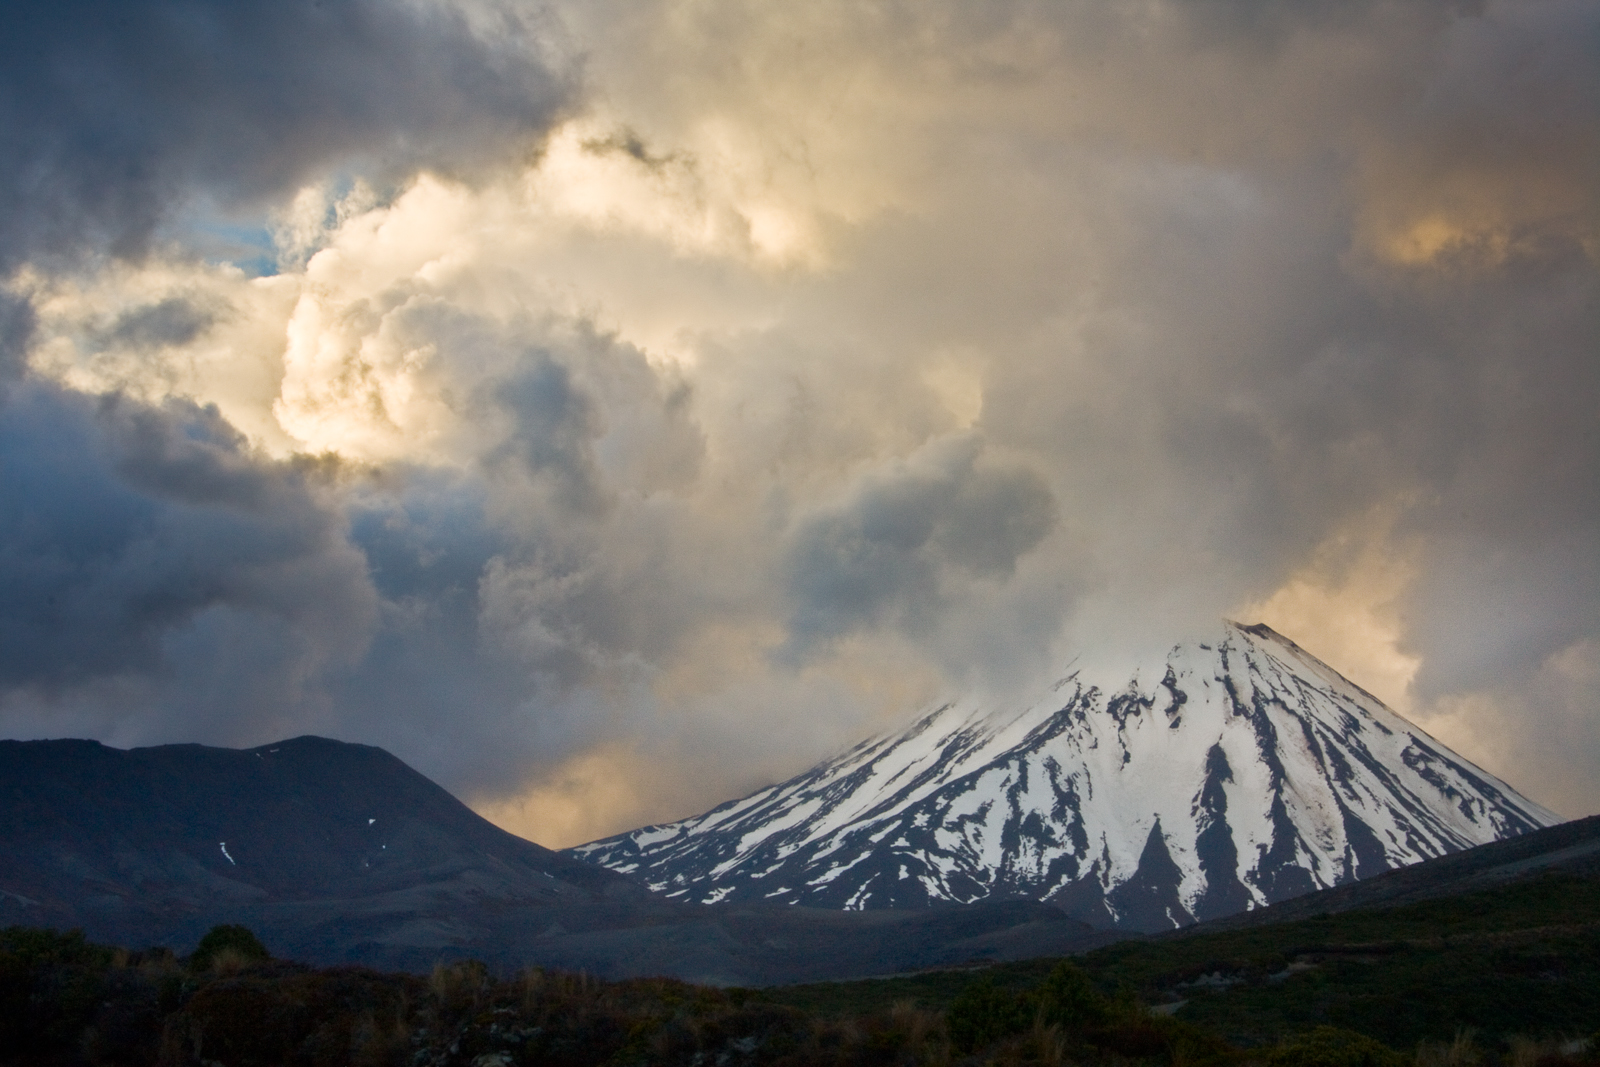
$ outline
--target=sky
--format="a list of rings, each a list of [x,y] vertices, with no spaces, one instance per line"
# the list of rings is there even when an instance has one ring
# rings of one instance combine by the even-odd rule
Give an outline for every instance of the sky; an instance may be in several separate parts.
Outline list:
[[[555,848],[698,811],[798,771],[952,693],[1021,701],[1080,654],[1141,655],[1214,633],[1222,618],[1268,622],[1530,797],[1572,818],[1600,811],[1600,13],[1592,0],[1426,2],[722,0],[22,0],[0,16],[0,737],[249,746],[307,733],[384,746],[510,830]]]

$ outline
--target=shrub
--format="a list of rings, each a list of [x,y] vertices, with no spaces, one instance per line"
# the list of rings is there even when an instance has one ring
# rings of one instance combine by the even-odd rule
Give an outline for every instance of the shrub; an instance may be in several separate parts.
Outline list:
[[[160,1067],[198,1067],[207,1062],[221,1062],[233,1067],[350,1067],[357,1064],[399,1067],[410,1054],[409,1006],[420,998],[424,983],[410,975],[387,975],[352,967],[312,970],[296,964],[274,963],[240,977],[215,979],[197,989],[182,1008],[167,1017],[161,1039]]]
[[[1033,1024],[1037,1007],[1031,998],[998,989],[991,978],[985,977],[969,983],[950,1005],[946,1014],[947,1027],[951,1042],[957,1050],[966,1053],[1027,1029]]]
[[[271,959],[269,952],[248,927],[235,924],[216,925],[203,936],[189,960],[189,968],[196,973],[213,969],[233,973],[251,964],[265,962]]]
[[[1265,1067],[1410,1067],[1405,1056],[1372,1038],[1352,1031],[1329,1026],[1320,1026],[1309,1032],[1281,1044],[1267,1052],[1264,1058]]]
[[[105,976],[112,963],[112,950],[87,942],[79,929],[64,934],[53,930],[13,927],[0,931],[0,1054],[15,1055],[18,1063],[45,1060],[49,1052],[71,1046],[99,1009]]]
[[[1071,1032],[1102,1023],[1108,1015],[1109,1002],[1095,987],[1085,972],[1069,961],[1062,961],[1052,970],[1039,987],[1036,993],[1043,1022]]]

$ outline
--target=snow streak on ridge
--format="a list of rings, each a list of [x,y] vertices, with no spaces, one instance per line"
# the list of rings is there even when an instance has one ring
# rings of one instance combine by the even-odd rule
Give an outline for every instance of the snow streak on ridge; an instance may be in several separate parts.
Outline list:
[[[645,828],[571,849],[570,854],[637,876],[668,896],[695,901],[758,899],[846,909],[917,906],[1019,896],[1047,900],[1096,925],[1155,930],[1224,915],[1553,824],[1560,819],[1454,753],[1268,626],[1228,624],[1219,640],[1175,646],[1158,667],[1110,685],[1075,670],[1021,714],[998,716],[963,701],[939,706],[902,733],[871,739],[795,778],[681,822]]]

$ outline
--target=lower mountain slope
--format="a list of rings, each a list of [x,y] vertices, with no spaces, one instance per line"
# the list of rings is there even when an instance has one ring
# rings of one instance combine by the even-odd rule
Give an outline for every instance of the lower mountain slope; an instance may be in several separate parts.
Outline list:
[[[1228,623],[1216,638],[1179,646],[1128,676],[1078,667],[1034,705],[1010,713],[962,701],[942,706],[903,732],[874,739],[793,779],[695,817],[577,846],[569,854],[640,878],[667,897],[692,901],[769,901],[846,909],[901,908],[1015,898],[1049,901],[1096,927],[1153,932],[1228,915],[1554,824],[1559,818],[1453,752],[1270,627]]]
[[[1553,1039],[1556,1046],[1592,1034],[1600,1017],[1600,815],[1438,858],[1366,881],[1325,890],[1252,912],[1150,937],[1128,939],[1089,952],[1074,961],[1103,992],[1131,994],[1165,1014],[1247,1046],[1269,1045],[1329,1024],[1356,1031],[1408,1052],[1423,1042],[1453,1042],[1464,1030],[1476,1035],[1477,1045],[1458,1046],[1456,1059],[1418,1057],[1420,1063],[1560,1062],[1553,1047],[1526,1045],[1526,1039]],[[828,1016],[873,1012],[903,1003],[944,1011],[977,977],[1008,994],[1037,989],[1056,961],[1041,959],[996,965],[979,972],[938,972],[877,981],[797,985],[765,993],[772,1002]],[[1600,1056],[1600,1044],[1590,1044],[1588,1057]],[[1507,1044],[1522,1039],[1521,1053]]]
[[[1464,895],[1551,873],[1592,879],[1600,884],[1600,814],[1572,821],[1387,872],[1359,882],[1334,887],[1251,911],[1217,919],[1193,929],[1198,932],[1242,928],[1335,914],[1358,909],[1393,908],[1425,901]]]
[[[242,751],[187,744],[122,751],[89,741],[0,742],[0,926],[81,928],[94,940],[137,947],[159,944],[185,950],[216,923],[242,923],[256,932],[276,956],[427,971],[439,960],[473,956],[506,968],[540,963],[609,976],[663,974],[704,981],[749,985],[888,973],[967,961],[1080,950],[1108,939],[1049,905],[1020,901],[910,913],[866,915],[756,903],[710,908],[664,899],[623,875],[565,856],[500,830],[392,755],[372,747],[305,737]]]

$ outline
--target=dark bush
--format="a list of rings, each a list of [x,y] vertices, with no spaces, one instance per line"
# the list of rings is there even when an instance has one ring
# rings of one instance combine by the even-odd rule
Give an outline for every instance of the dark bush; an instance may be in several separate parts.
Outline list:
[[[63,933],[51,930],[10,927],[0,932],[0,1062],[33,1063],[64,1062],[69,1053],[75,1053],[78,1039],[100,1008],[105,976],[113,960],[112,950],[86,942],[80,930]]]
[[[202,937],[189,961],[190,969],[197,972],[208,970],[222,962],[245,964],[264,962],[271,958],[266,948],[248,927],[235,924],[216,925]]]
[[[1353,1031],[1327,1026],[1320,1026],[1310,1032],[1287,1041],[1268,1051],[1264,1057],[1266,1067],[1407,1067],[1408,1061],[1405,1056],[1374,1039]]]
[[[950,1005],[945,1016],[951,1042],[959,1052],[967,1053],[1027,1029],[1033,1024],[1037,1007],[1032,998],[999,989],[990,978],[984,977],[969,983]]]
[[[352,1064],[399,1065],[410,1056],[409,1005],[422,997],[424,982],[411,976],[381,974],[356,967],[315,970],[292,964],[271,964],[244,975],[213,980],[196,991],[184,1007],[167,1018],[161,1046],[160,1067],[196,1067],[207,1062],[221,1062],[233,1067],[344,1067]]]
[[[1196,1064],[1226,1060],[1232,1051],[1227,1042],[1213,1032],[1167,1016],[1153,1014],[1140,1007],[1115,1006],[1103,1024],[1090,1029],[1086,1035],[1088,1042],[1102,1052],[1129,1059],[1159,1058],[1173,1063]]]
[[[1110,1003],[1095,987],[1085,972],[1069,961],[1062,961],[1047,976],[1036,991],[1042,1020],[1047,1025],[1055,1025],[1066,1031],[1078,1031],[1104,1022],[1109,1015]]]
[[[88,1027],[77,1037],[76,1044],[88,1064],[125,1067],[154,1064],[157,1060],[165,1015],[162,1002],[161,975],[154,969],[142,970],[131,967],[114,967],[105,975],[100,988],[100,1005]]]

